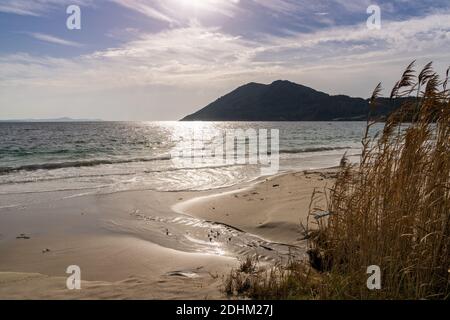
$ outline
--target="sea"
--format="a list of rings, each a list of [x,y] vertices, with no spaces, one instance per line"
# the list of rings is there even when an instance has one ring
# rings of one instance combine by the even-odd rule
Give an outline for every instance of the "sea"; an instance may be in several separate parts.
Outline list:
[[[0,208],[10,208],[45,201],[95,194],[100,194],[136,190],[150,190],[166,192],[206,190],[222,188],[257,179],[262,175],[261,163],[223,162],[212,158],[194,162],[173,151],[192,145],[191,142],[201,136],[200,145],[194,141],[195,148],[204,149],[211,141],[227,132],[254,130],[258,132],[277,130],[279,142],[277,153],[279,160],[278,173],[293,170],[311,170],[337,166],[345,153],[351,162],[358,162],[361,151],[361,140],[366,126],[366,122],[95,122],[13,123],[0,123]],[[250,139],[238,140],[234,143],[250,144]]]

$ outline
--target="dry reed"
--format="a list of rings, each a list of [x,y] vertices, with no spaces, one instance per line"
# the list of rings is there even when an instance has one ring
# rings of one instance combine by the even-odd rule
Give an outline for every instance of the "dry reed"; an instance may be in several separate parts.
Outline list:
[[[404,104],[388,118],[381,133],[373,138],[368,137],[370,129],[377,121],[369,117],[363,143],[361,162],[356,168],[345,162],[331,191],[328,209],[330,216],[319,223],[318,232],[311,242],[312,249],[329,268],[327,278],[345,278],[345,288],[335,288],[325,282],[326,296],[344,298],[433,299],[448,299],[450,291],[449,273],[450,263],[450,111],[449,92],[447,88],[448,70],[444,80],[440,81],[430,62],[416,77],[412,62],[392,90],[391,98],[407,97],[414,93],[415,97]],[[365,271],[369,265],[378,265],[382,271],[382,289],[371,291],[365,285],[368,276]],[[371,108],[376,109],[376,101],[382,87],[378,85],[371,99]]]
[[[327,213],[317,220],[317,226],[307,235],[309,240],[311,264],[322,272],[319,278],[310,267],[300,262],[290,262],[287,266],[277,265],[263,271],[252,266],[250,274],[234,270],[225,281],[228,294],[237,294],[259,299],[289,299],[308,298],[331,299],[448,299],[450,294],[450,101],[447,87],[449,70],[441,81],[429,62],[417,76],[412,62],[407,68],[391,92],[391,99],[415,96],[408,100],[385,121],[383,130],[374,136],[370,134],[373,126],[378,121],[369,115],[365,134],[362,140],[363,149],[360,164],[352,165],[344,159],[336,181],[327,198]],[[368,277],[367,266],[376,265],[381,268],[381,290],[369,290],[366,283]],[[378,97],[381,91],[381,84],[376,87],[370,102],[372,112],[376,110]]]

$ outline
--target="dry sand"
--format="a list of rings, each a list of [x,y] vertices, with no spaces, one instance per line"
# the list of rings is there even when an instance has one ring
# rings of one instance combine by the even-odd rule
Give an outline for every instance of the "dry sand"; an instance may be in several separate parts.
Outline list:
[[[288,173],[218,191],[165,193],[146,191],[125,192],[106,195],[87,196],[40,204],[29,208],[0,209],[0,299],[215,299],[224,297],[221,291],[222,276],[238,264],[236,257],[255,251],[270,260],[272,252],[286,250],[286,244],[302,249],[299,221],[305,222],[314,187],[320,190],[332,183],[333,171]],[[77,265],[81,267],[82,289],[70,291],[66,287],[66,268],[71,265]]]

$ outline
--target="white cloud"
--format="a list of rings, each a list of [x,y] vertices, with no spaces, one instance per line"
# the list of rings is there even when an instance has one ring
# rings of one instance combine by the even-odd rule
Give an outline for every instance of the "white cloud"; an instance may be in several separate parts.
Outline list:
[[[171,25],[180,25],[187,21],[210,13],[214,13],[230,17],[233,17],[238,8],[239,0],[109,0],[128,9],[136,11],[153,19],[169,23]]]
[[[93,5],[93,0],[2,0],[2,3],[0,3],[0,12],[22,15],[39,16],[44,14],[49,11],[54,9],[59,6],[78,5]]]
[[[71,59],[57,59],[49,57],[38,57],[22,54],[0,56],[0,96],[6,94],[13,103],[15,98],[9,92],[21,92],[12,88],[24,88],[36,92],[53,89],[57,93],[66,92],[88,94],[96,96],[95,92],[136,90],[136,88],[168,86],[172,87],[174,95],[188,89],[225,92],[248,81],[267,82],[278,79],[287,79],[300,82],[325,91],[362,96],[367,96],[371,88],[379,81],[392,82],[398,78],[401,68],[417,57],[421,62],[436,61],[439,67],[448,62],[448,52],[450,48],[450,14],[443,13],[401,22],[384,22],[381,30],[370,31],[363,25],[328,29],[309,34],[297,34],[286,37],[267,37],[256,41],[228,34],[219,28],[206,27],[198,23],[193,23],[189,26],[169,29],[158,33],[142,34],[137,40],[131,41],[122,46]],[[187,112],[180,107],[180,116]],[[151,103],[145,100],[140,103]]]
[[[27,5],[23,5],[23,3],[17,3],[9,2],[11,3],[0,4],[0,12],[16,14],[21,15],[29,15],[34,16],[38,15],[39,10],[38,9],[32,6]]]
[[[67,40],[54,36],[46,34],[40,33],[29,33],[29,35],[38,40],[60,45],[76,47],[81,47],[82,45],[76,42],[71,41]]]
[[[134,10],[147,16],[154,19],[166,22],[173,23],[176,21],[170,17],[154,7],[152,5],[149,1],[141,0],[110,0],[120,5],[129,9]]]
[[[334,63],[338,66],[350,66],[354,63],[373,63],[375,59],[379,62],[410,56],[432,56],[445,51],[444,47],[449,47],[450,39],[450,14],[441,14],[399,22],[386,22],[380,31],[372,31],[362,26],[332,28],[310,34],[299,34],[287,37],[270,37],[257,41],[253,41],[227,34],[217,28],[208,28],[195,23],[183,28],[175,28],[153,34],[144,34],[138,39],[121,46],[72,59],[48,59],[45,64],[53,79],[64,82],[66,77],[65,66],[79,66],[78,71],[69,70],[70,80],[72,84],[78,78],[81,84],[85,83],[84,78],[102,77],[101,81],[96,81],[103,86],[134,85],[157,83],[166,84],[201,83],[205,81],[214,81],[242,74],[257,76],[261,74],[278,72],[280,77],[306,67],[318,67]],[[38,39],[58,44],[75,46],[79,44],[48,35],[34,33],[33,36]],[[1,65],[11,63],[15,59],[3,57]],[[28,81],[31,77],[23,77]],[[62,61],[69,62],[62,65]]]
[[[300,3],[304,1],[295,3],[295,2],[284,0],[275,1],[269,0],[253,0],[253,2],[257,3],[259,6],[277,13],[281,13],[287,15],[291,14],[301,8],[309,7],[314,4],[310,3],[311,4],[305,3]]]

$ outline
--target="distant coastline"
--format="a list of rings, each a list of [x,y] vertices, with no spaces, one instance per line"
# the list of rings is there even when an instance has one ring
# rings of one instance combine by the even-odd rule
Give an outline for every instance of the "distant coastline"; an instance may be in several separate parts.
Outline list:
[[[66,117],[63,117],[59,118],[39,119],[10,119],[0,120],[0,123],[33,123],[64,122],[104,122],[104,120],[100,119],[79,119]]]

